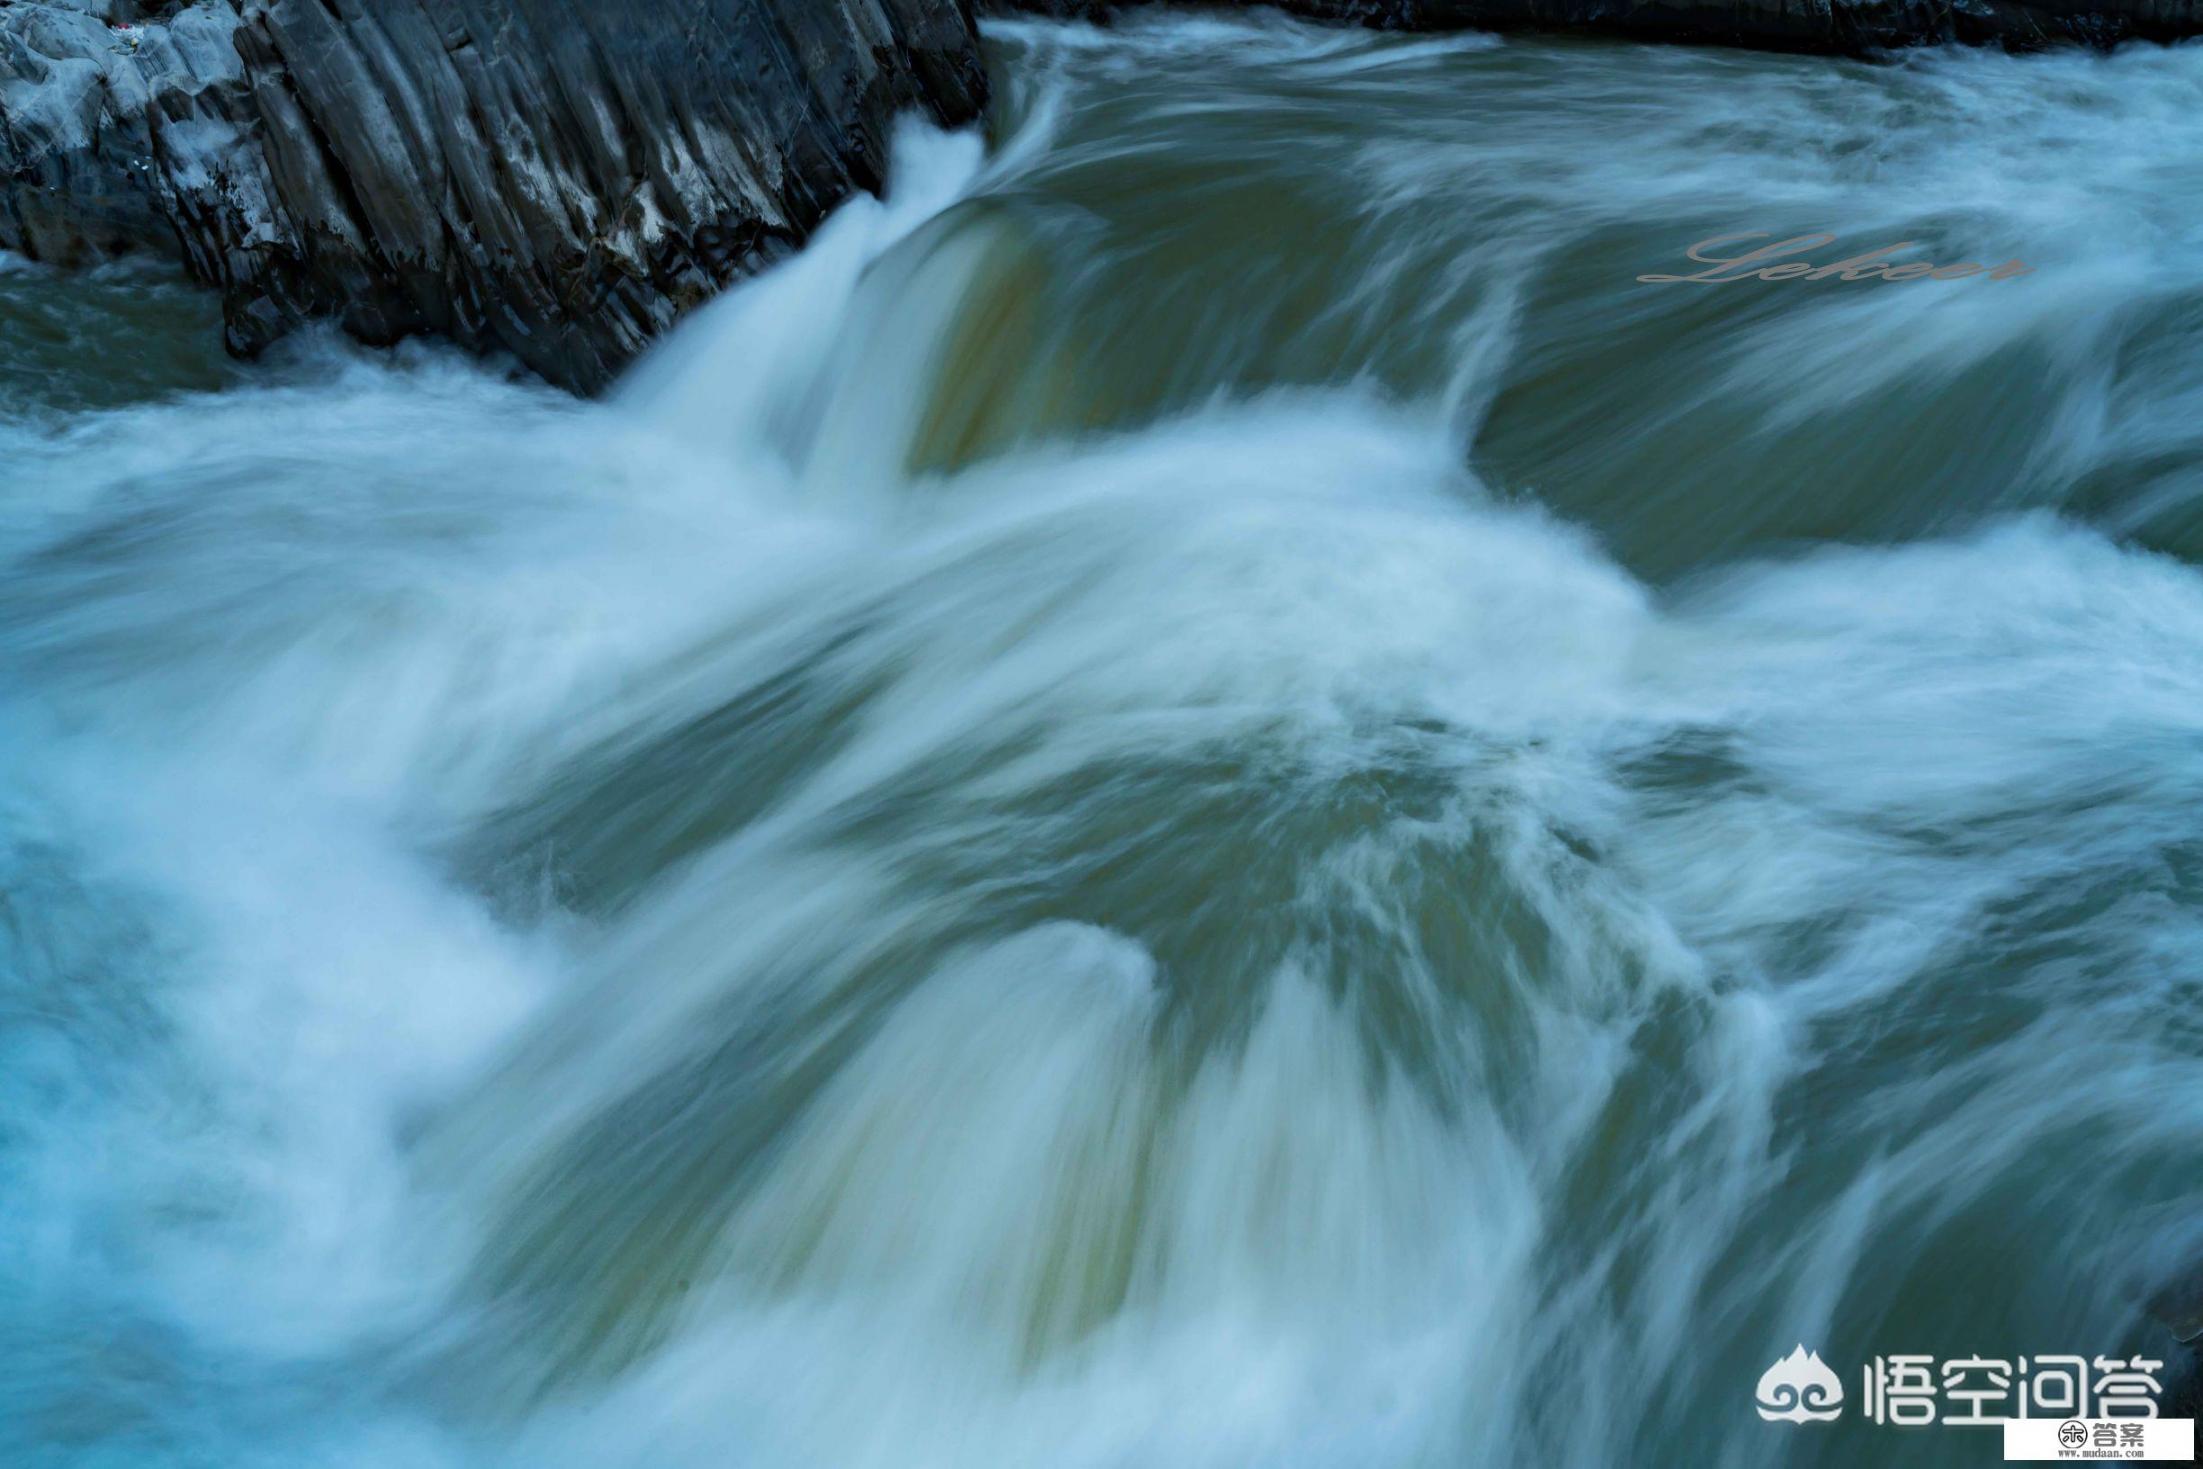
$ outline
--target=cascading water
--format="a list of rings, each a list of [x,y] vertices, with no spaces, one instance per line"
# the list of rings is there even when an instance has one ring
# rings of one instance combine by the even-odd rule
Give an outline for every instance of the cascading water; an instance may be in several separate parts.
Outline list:
[[[36,349],[0,378],[0,1462],[169,1466],[1944,1464],[1994,1456],[1993,1433],[1764,1423],[1752,1386],[1797,1341],[1848,1365],[1878,1353],[2165,1355],[2148,1298],[2203,1263],[2203,574],[2202,51],[1909,56],[1891,65],[1169,19],[1118,28],[1004,27],[992,139],[908,133],[888,200],[850,204],[804,254],[697,315],[606,404],[582,405],[426,348],[370,357],[320,341],[260,370],[209,361],[202,302],[144,274],[0,273],[0,325]],[[1641,286],[1725,229],[1926,242],[1934,259],[2026,260],[2015,281]],[[134,340],[133,378],[93,351]]]

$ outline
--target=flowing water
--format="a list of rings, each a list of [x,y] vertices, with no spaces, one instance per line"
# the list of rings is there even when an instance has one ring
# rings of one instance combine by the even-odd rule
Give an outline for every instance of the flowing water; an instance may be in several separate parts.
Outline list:
[[[889,200],[851,203],[805,253],[698,314],[605,403],[582,404],[428,346],[374,356],[316,338],[250,370],[219,360],[209,303],[156,271],[0,272],[0,1237],[0,1461],[13,1466],[701,1466],[1933,1465],[1997,1461],[1993,1432],[1762,1422],[1750,1404],[1764,1367],[1803,1342],[1846,1376],[1875,1354],[2183,1356],[2149,1302],[2203,1259],[2203,50],[1909,55],[1888,64],[1164,18],[1121,29],[1002,27],[987,136],[905,135]],[[1750,230],[2033,269],[2010,280],[1642,285],[1706,237]]]

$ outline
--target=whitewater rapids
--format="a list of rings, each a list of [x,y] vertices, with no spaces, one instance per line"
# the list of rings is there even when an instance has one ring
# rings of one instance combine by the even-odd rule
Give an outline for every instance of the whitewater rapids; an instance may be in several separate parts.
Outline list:
[[[1166,20],[1120,29],[1005,27],[990,136],[906,133],[889,198],[849,204],[805,253],[698,314],[606,403],[581,404],[430,348],[373,356],[321,341],[255,371],[189,361],[127,394],[60,345],[0,386],[0,1461],[234,1469],[1589,1465],[1951,1463],[1953,1435],[1765,1424],[1748,1410],[1760,1371],[1801,1342],[1847,1367],[1872,1355],[2159,1352],[2149,1297],[2203,1262],[2203,521],[2203,180],[2203,50],[1829,61]],[[1635,285],[1720,224],[2025,257],[2023,280],[1730,296]],[[0,276],[24,339],[69,343],[196,308],[129,272],[74,287],[25,267]]]

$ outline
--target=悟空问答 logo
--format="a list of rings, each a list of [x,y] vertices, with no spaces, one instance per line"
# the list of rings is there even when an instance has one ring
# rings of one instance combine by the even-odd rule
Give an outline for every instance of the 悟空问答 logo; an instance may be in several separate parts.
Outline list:
[[[1816,1352],[1810,1353],[1799,1343],[1790,1354],[1774,1363],[1760,1378],[1756,1389],[1757,1411],[1764,1420],[1799,1422],[1830,1421],[1841,1415],[1844,1395],[1839,1377],[1823,1363]]]

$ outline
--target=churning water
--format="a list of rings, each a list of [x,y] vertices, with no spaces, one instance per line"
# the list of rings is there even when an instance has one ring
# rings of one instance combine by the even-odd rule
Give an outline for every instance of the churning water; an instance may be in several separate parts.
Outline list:
[[[2149,1302],[2203,1259],[2203,50],[1911,55],[1889,64],[1168,19],[1118,30],[1004,28],[990,137],[908,134],[889,201],[850,204],[806,253],[699,314],[608,403],[583,405],[427,348],[369,357],[323,341],[250,371],[215,361],[206,303],[157,276],[0,273],[0,1197],[0,1462],[239,1469],[1938,1464],[1992,1460],[1981,1430],[1767,1424],[1750,1409],[1759,1372],[1802,1341],[1844,1370],[1880,1354],[2181,1356]],[[2016,280],[1639,285],[1706,236],[1754,229],[2034,268]]]

